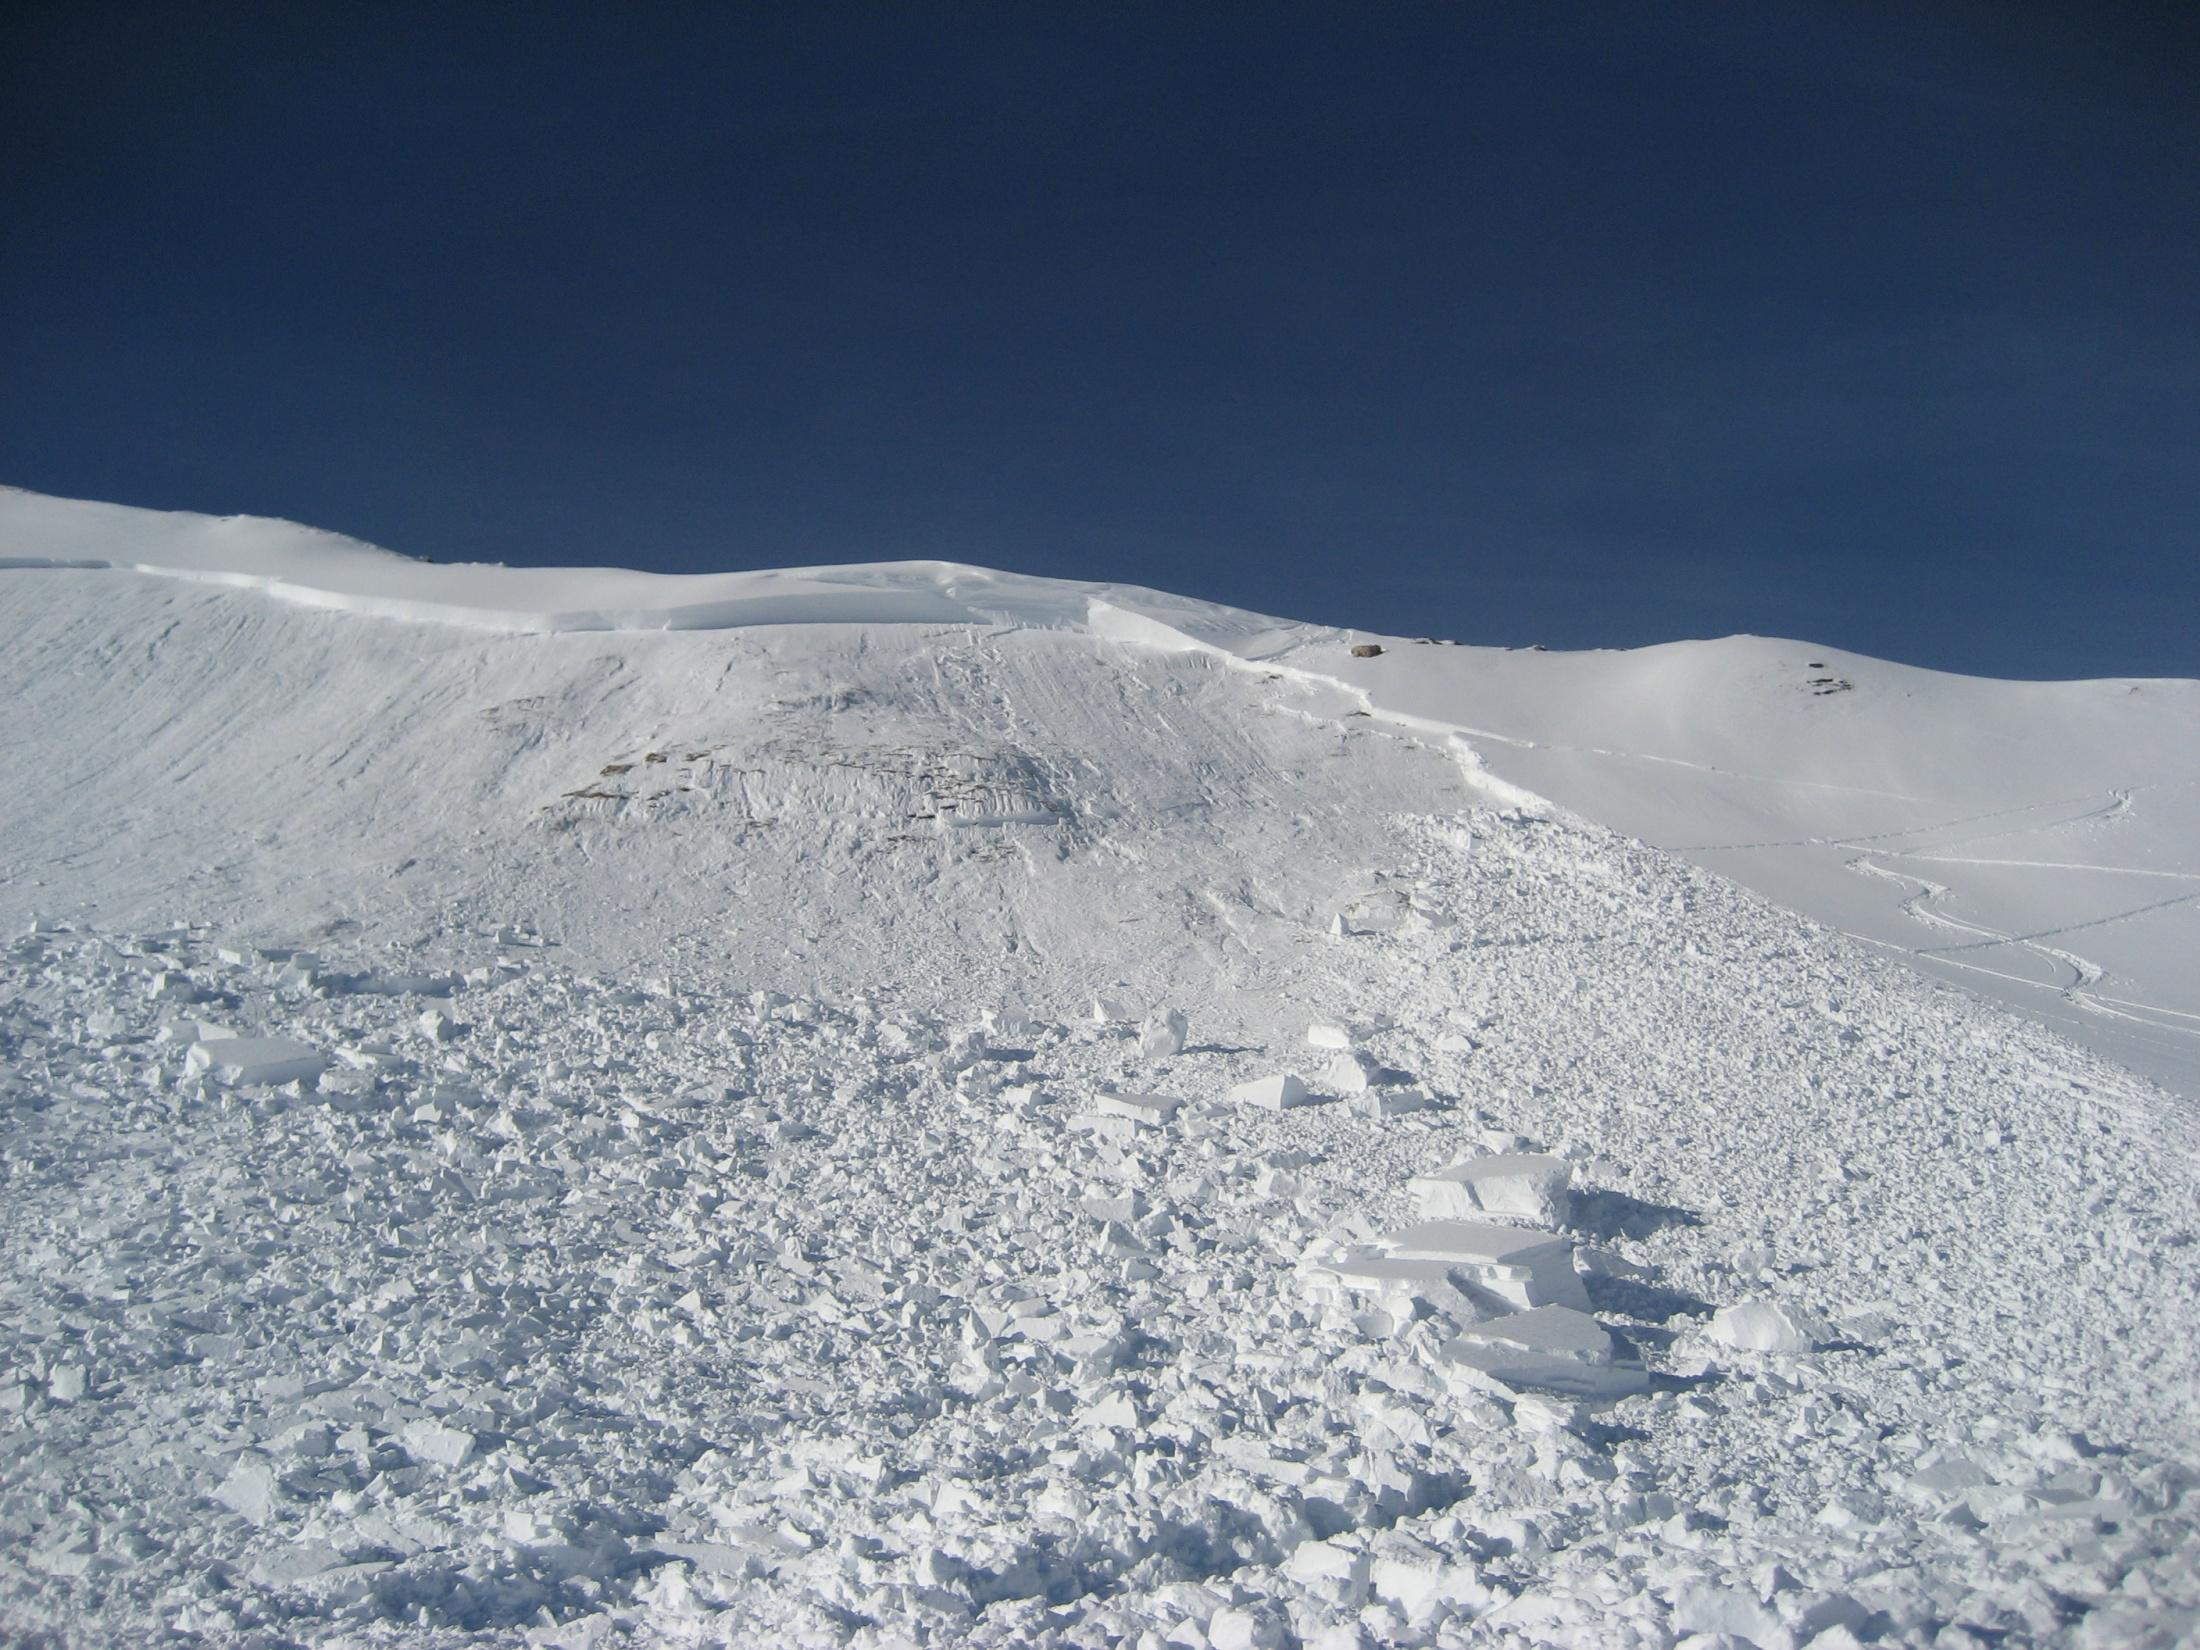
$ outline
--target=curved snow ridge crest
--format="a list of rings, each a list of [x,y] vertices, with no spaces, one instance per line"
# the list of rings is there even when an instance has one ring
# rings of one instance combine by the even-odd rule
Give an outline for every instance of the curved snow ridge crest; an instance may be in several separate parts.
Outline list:
[[[0,554],[0,570],[116,571],[252,591],[295,605],[372,617],[508,633],[704,630],[824,623],[1047,623],[1031,602],[985,601],[983,580],[910,576],[898,581],[835,577],[837,569],[691,576],[728,593],[666,603],[618,601],[559,603],[559,595],[593,593],[614,597],[646,594],[649,582],[686,583],[689,576],[651,575],[615,569],[525,569],[427,564],[394,557],[369,580],[131,558]],[[893,570],[940,567],[951,564],[898,564]],[[551,597],[549,602],[510,599],[530,595]],[[957,575],[983,571],[954,567]]]
[[[1023,575],[941,560],[914,560],[783,569],[669,575],[615,567],[516,568],[493,564],[424,562],[340,535],[268,517],[215,517],[60,499],[0,486],[0,570],[117,571],[251,591],[297,605],[374,617],[508,633],[633,632],[818,624],[971,624],[1074,631],[1086,625],[1089,598],[1102,593],[1212,635],[1241,639],[1279,630],[1279,621],[1157,592]]]
[[[782,593],[760,593],[661,606],[528,607],[491,605],[341,589],[272,574],[110,559],[0,556],[0,569],[110,570],[253,591],[294,605],[372,617],[508,633],[540,634],[732,629],[755,626],[821,623],[938,623],[995,622],[1006,617],[971,605],[938,588],[824,588]]]
[[[1234,668],[1255,671],[1348,696],[1369,719],[1444,746],[1459,764],[1469,784],[1488,795],[1496,805],[1546,817],[1579,818],[1544,797],[1498,777],[1487,768],[1464,726],[1381,706],[1366,688],[1324,672],[1283,660],[1262,644],[1296,644],[1340,637],[1342,632],[1325,632],[1309,626],[1282,626],[1260,634],[1254,647],[1235,648],[1180,629],[1160,619],[1096,597],[1089,602],[1086,629],[1096,637],[1178,652],[1206,652]]]
[[[1474,787],[1500,805],[1551,815],[1552,803],[1490,774],[1461,726],[1382,707],[1364,688],[1284,658],[1345,637],[1346,633],[1138,587],[1057,580],[937,560],[681,575],[605,567],[522,568],[422,562],[345,536],[273,518],[210,516],[63,499],[0,486],[0,570],[117,571],[255,592],[293,605],[362,616],[503,633],[539,634],[716,630],[810,624],[974,624],[1084,632],[1096,638],[1175,652],[1207,652],[1225,663],[1343,696],[1376,721],[1445,746]]]

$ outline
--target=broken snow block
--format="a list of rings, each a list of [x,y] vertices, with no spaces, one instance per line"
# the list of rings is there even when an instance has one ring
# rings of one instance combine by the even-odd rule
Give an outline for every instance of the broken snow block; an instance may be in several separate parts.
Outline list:
[[[234,1086],[279,1084],[297,1080],[311,1081],[329,1066],[327,1057],[307,1044],[292,1039],[276,1038],[231,1038],[193,1043],[186,1057],[185,1070],[188,1076],[210,1075],[215,1081]]]
[[[1141,1125],[1130,1118],[1120,1115],[1094,1111],[1072,1114],[1065,1119],[1065,1126],[1073,1131],[1086,1134],[1116,1146],[1127,1146],[1134,1140]]]
[[[1637,1360],[1620,1358],[1610,1334],[1588,1313],[1561,1305],[1546,1305],[1472,1326],[1442,1347],[1445,1361],[1493,1376],[1507,1386],[1556,1392],[1589,1398],[1618,1398],[1647,1390],[1648,1376]]]
[[[1253,1608],[1228,1606],[1215,1611],[1206,1624],[1205,1641],[1215,1650],[1281,1650],[1290,1641],[1283,1626],[1270,1616]]]
[[[157,1000],[179,1004],[189,1004],[205,1000],[205,993],[182,971],[174,969],[163,969],[154,974],[149,981],[149,994]]]
[[[1100,1221],[1124,1223],[1138,1220],[1151,1211],[1144,1195],[1132,1187],[1088,1191],[1079,1202],[1085,1213]]]
[[[1351,1104],[1354,1111],[1361,1115],[1381,1119],[1427,1110],[1434,1102],[1424,1090],[1412,1087],[1370,1089],[1353,1097]],[[1423,1213],[1432,1212],[1424,1208]]]
[[[1412,1178],[1408,1185],[1424,1218],[1466,1218],[1481,1214],[1496,1214],[1553,1226],[1566,1225],[1571,1213],[1571,1164],[1563,1158],[1547,1154],[1511,1153],[1461,1161],[1430,1174]]]
[[[1228,1099],[1234,1103],[1278,1111],[1311,1103],[1312,1097],[1304,1081],[1295,1073],[1284,1073],[1240,1083],[1228,1091]]]
[[[432,1042],[443,1043],[455,1040],[466,1028],[439,1010],[430,1009],[417,1016],[416,1025],[419,1033]]]
[[[1586,1311],[1590,1304],[1583,1284],[1572,1263],[1572,1240],[1539,1232],[1481,1222],[1439,1219],[1421,1222],[1386,1240],[1385,1250],[1400,1258],[1446,1262],[1463,1285],[1521,1309],[1547,1305],[1567,1306]]]
[[[1491,1598],[1489,1586],[1481,1580],[1473,1563],[1462,1556],[1448,1555],[1394,1530],[1378,1538],[1380,1543],[1371,1555],[1370,1587],[1373,1595],[1410,1619],[1429,1620],[1446,1605],[1464,1605],[1479,1614]]]
[[[1769,1301],[1755,1300],[1728,1306],[1715,1313],[1706,1330],[1711,1339],[1734,1349],[1788,1355],[1808,1354],[1817,1343],[1816,1325],[1807,1316]]]
[[[1181,1102],[1173,1097],[1142,1093],[1132,1094],[1105,1091],[1094,1098],[1093,1112],[1100,1116],[1125,1118],[1142,1127],[1161,1127],[1172,1119]]]
[[[1142,1024],[1139,1041],[1140,1054],[1149,1059],[1169,1058],[1182,1053],[1188,1037],[1188,1022],[1180,1011],[1170,1009],[1149,1014]]]
[[[1571,1431],[1578,1427],[1584,1418],[1584,1405],[1563,1394],[1522,1390],[1512,1399],[1512,1418],[1515,1426],[1530,1434],[1550,1434]]]
[[[1326,1092],[1347,1096],[1365,1093],[1373,1084],[1374,1063],[1361,1054],[1347,1050],[1337,1054],[1324,1068],[1317,1080]]]
[[[264,1457],[248,1454],[239,1458],[213,1494],[213,1498],[255,1526],[266,1524],[280,1498],[276,1476],[270,1463]]]
[[[1316,1022],[1308,1026],[1305,1039],[1310,1047],[1334,1050],[1346,1050],[1352,1046],[1351,1034],[1347,1028],[1339,1024]]]
[[[1383,888],[1350,899],[1336,912],[1332,930],[1339,935],[1369,935],[1393,933],[1404,927],[1412,913],[1411,897],[1401,889]]]
[[[1142,1424],[1136,1403],[1128,1393],[1121,1390],[1113,1390],[1100,1397],[1084,1409],[1081,1419],[1083,1425],[1112,1431],[1136,1432]]]
[[[406,1424],[400,1436],[405,1448],[415,1461],[435,1464],[447,1468],[454,1468],[462,1464],[473,1450],[476,1440],[471,1432],[427,1419],[419,1419]]]
[[[1282,1567],[1288,1578],[1315,1595],[1331,1608],[1358,1610],[1369,1596],[1370,1559],[1367,1552],[1338,1539],[1304,1541],[1294,1548]]]
[[[1358,1301],[1371,1298],[1389,1317],[1392,1328],[1435,1311],[1458,1323],[1471,1323],[1491,1315],[1492,1307],[1467,1295],[1455,1280],[1453,1267],[1445,1261],[1400,1258],[1366,1245],[1352,1245],[1326,1258],[1304,1262],[1300,1268],[1315,1301],[1357,1309]],[[1390,1329],[1363,1323],[1363,1332],[1388,1333]]]

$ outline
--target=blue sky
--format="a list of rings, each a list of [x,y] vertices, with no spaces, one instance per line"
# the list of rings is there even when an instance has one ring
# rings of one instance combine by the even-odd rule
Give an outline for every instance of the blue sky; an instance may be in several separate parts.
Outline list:
[[[1492,643],[1611,647],[1736,631],[1791,634],[1929,665],[2013,676],[2200,673],[2200,38],[2193,8],[2009,4],[1307,7],[28,7],[0,58],[0,481],[146,505],[286,515],[438,559],[617,563],[675,570],[926,556],[1161,586],[1301,617]]]

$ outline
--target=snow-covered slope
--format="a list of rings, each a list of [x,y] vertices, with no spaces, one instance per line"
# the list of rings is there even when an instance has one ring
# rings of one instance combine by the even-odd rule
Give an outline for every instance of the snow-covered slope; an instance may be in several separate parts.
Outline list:
[[[922,563],[672,580],[614,571],[430,567],[287,524],[172,516],[0,494],[0,666],[9,696],[0,851],[0,960],[0,1632],[97,1644],[173,1630],[220,1642],[1343,1644],[1500,1643],[2174,1642],[2199,1619],[2200,1197],[2191,1106],[2128,1068],[2189,1080],[2192,684],[1984,684],[1750,639],[1574,658],[1372,640],[1166,596]],[[2068,952],[2095,971],[2070,994],[1999,978]],[[2145,884],[2156,909],[2105,923],[2100,892]],[[2008,994],[2031,1018],[1920,975],[1920,964]],[[1466,1214],[1526,1233],[1414,1224]]]
[[[2200,682],[2186,681],[2007,682],[1948,676],[1803,643],[1745,636],[1606,654],[1416,645],[1281,620],[1143,589],[1036,579],[938,561],[675,577],[608,568],[548,570],[426,564],[335,535],[259,518],[214,518],[60,500],[0,489],[0,568],[122,568],[259,590],[299,604],[499,632],[721,630],[773,625],[923,623],[1066,630],[1218,655],[1356,694],[1359,707],[1394,725],[1464,735],[1476,761],[1587,818],[1690,858],[1787,906],[2032,1014],[2124,1063],[2200,1097]],[[1374,639],[1380,656],[1351,656]]]
[[[1388,707],[1463,724],[1490,767],[1603,823],[1684,855],[1821,921],[1891,948],[1926,969],[2003,1000],[2200,1097],[2200,681],[2007,682],[1944,675],[1798,642],[1743,637],[1615,653],[1552,654],[1474,649],[1417,651],[1392,671],[1390,658],[1323,664]]]

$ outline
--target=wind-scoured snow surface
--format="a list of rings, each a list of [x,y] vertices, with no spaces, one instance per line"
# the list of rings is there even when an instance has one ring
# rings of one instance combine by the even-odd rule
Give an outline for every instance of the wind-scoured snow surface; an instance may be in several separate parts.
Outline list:
[[[2195,683],[1983,683],[1757,639],[1572,657],[1370,639],[1159,595],[925,562],[676,580],[618,571],[432,567],[284,523],[168,515],[0,493],[0,664],[9,698],[0,830],[0,1643],[1072,1645],[2176,1645],[2200,1622],[2200,1225]]]

